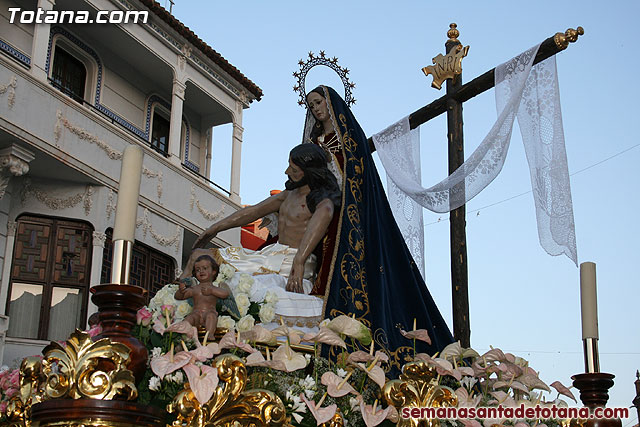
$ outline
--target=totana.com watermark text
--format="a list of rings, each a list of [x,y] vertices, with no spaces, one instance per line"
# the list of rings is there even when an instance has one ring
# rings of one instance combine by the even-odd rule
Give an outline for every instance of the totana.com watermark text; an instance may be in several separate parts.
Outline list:
[[[9,23],[34,24],[90,24],[94,23],[103,24],[147,23],[148,17],[148,11],[124,11],[120,10],[98,11],[93,19],[89,11],[84,10],[69,11],[47,10],[40,8],[36,10],[26,10],[16,7],[7,8],[10,13]]]

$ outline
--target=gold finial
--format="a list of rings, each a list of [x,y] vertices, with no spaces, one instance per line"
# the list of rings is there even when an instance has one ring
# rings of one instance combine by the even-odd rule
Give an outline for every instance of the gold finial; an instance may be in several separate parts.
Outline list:
[[[570,43],[576,42],[579,36],[584,35],[584,29],[580,26],[575,29],[570,28],[564,33],[556,33],[554,37],[555,42],[557,47],[561,50],[566,49]]]
[[[450,29],[448,30],[447,35],[448,36],[450,41],[457,42],[458,42],[458,38],[460,34],[458,30],[457,29],[457,24],[455,23],[451,23],[450,25]]]

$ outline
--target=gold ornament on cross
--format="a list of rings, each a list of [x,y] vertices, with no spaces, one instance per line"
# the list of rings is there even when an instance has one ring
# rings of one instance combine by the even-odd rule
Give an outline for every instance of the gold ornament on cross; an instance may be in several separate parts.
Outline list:
[[[427,77],[431,73],[433,80],[431,86],[439,90],[444,81],[457,75],[461,74],[462,70],[461,60],[468,54],[469,46],[464,47],[459,43],[446,55],[439,54],[431,60],[434,65],[421,68]],[[456,28],[457,24],[451,23],[450,29],[447,33],[451,41],[460,43],[457,39],[459,32]]]

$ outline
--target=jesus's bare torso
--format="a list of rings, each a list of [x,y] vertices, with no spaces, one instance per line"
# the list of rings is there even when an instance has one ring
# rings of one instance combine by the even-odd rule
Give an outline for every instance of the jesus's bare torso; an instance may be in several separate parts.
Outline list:
[[[309,191],[300,191],[300,189],[296,189],[291,191],[287,191],[287,196],[280,206],[278,218],[279,243],[295,248],[299,247],[312,215],[307,205],[306,196]]]

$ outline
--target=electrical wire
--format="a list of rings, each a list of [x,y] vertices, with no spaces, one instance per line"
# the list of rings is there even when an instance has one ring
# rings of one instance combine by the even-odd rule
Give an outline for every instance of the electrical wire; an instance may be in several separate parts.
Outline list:
[[[575,172],[569,175],[572,176],[579,174],[608,161],[625,153],[631,150],[640,146],[640,143],[639,143],[632,146],[610,156]],[[528,194],[532,193],[532,189],[524,192],[507,198],[484,206],[467,212],[467,216],[469,214],[478,212],[477,217],[480,211],[506,202]],[[443,220],[441,217],[437,220],[424,225],[425,228],[431,225],[437,224],[444,221],[448,221],[448,217]]]

